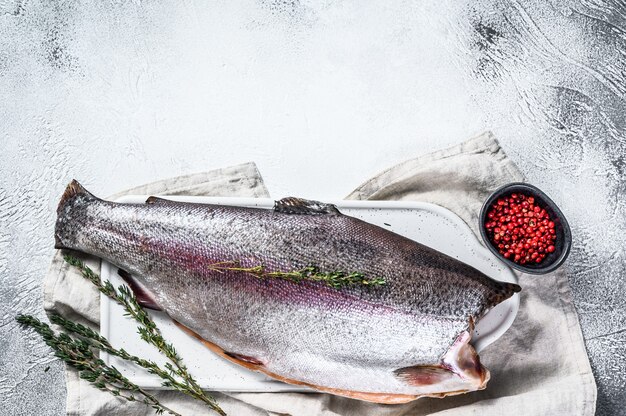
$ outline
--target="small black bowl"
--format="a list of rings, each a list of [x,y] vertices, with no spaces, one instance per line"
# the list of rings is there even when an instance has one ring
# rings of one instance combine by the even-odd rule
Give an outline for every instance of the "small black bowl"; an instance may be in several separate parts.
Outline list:
[[[485,201],[480,212],[479,221],[480,232],[487,247],[500,259],[513,268],[522,272],[532,274],[545,274],[555,270],[565,261],[569,254],[572,240],[570,227],[564,215],[557,206],[546,194],[536,187],[525,183],[510,183],[499,188],[490,195]],[[528,196],[533,196],[535,200],[535,204],[546,210],[550,218],[555,224],[556,239],[554,244],[555,248],[554,252],[548,254],[541,263],[520,265],[511,260],[505,258],[489,238],[485,225],[489,209],[498,198],[512,194],[513,193],[519,193]]]

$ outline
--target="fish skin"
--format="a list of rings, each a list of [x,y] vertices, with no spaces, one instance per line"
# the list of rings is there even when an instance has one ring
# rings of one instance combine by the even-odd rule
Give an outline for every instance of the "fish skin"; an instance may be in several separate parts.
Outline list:
[[[100,257],[131,273],[151,293],[158,305],[175,320],[198,336],[224,351],[223,357],[238,362],[234,357],[248,357],[256,363],[253,368],[285,381],[305,384],[321,390],[371,401],[395,403],[423,396],[440,397],[484,388],[490,376],[469,343],[473,326],[488,310],[520,290],[518,285],[495,281],[466,264],[392,232],[340,213],[334,206],[292,198],[279,201],[274,210],[182,203],[152,198],[145,204],[122,204],[97,199],[74,181],[68,187],[59,205],[55,231],[56,247],[77,250]],[[231,271],[216,272],[212,264],[237,260],[243,268],[264,265],[268,271],[292,271],[314,264],[322,271],[362,272],[367,277],[384,277],[384,286],[331,288],[321,282],[294,282]]]

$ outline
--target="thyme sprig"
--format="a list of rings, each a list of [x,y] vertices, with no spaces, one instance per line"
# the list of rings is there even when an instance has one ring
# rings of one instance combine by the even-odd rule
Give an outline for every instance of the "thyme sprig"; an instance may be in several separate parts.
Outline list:
[[[342,271],[324,272],[320,271],[318,267],[314,266],[308,266],[297,270],[285,272],[281,271],[268,271],[264,265],[259,265],[251,267],[243,267],[239,261],[226,261],[212,264],[209,266],[209,270],[220,272],[228,271],[241,272],[249,274],[259,278],[277,278],[298,283],[305,280],[324,283],[330,287],[337,289],[348,286],[353,286],[357,285],[366,286],[377,286],[386,284],[385,279],[380,277],[367,278],[363,273],[357,272],[346,273]]]
[[[108,281],[101,282],[100,276],[94,272],[80,260],[70,255],[65,255],[64,260],[71,265],[78,268],[82,275],[93,283],[100,291],[119,304],[125,309],[125,315],[133,317],[139,323],[138,332],[143,340],[157,348],[170,362],[165,364],[166,371],[158,371],[152,366],[147,367],[143,365],[149,362],[140,362],[129,357],[125,357],[125,352],[117,351],[121,354],[112,353],[112,354],[135,363],[164,378],[162,385],[166,387],[171,387],[187,395],[203,402],[214,411],[221,415],[226,415],[214,398],[204,392],[189,372],[173,345],[165,340],[155,323],[145,310],[141,307],[129,288],[123,285],[117,289]],[[177,381],[175,377],[179,377],[181,381]]]
[[[64,332],[57,334],[45,323],[32,316],[19,314],[15,319],[25,327],[30,327],[42,337],[45,343],[53,349],[56,356],[78,370],[79,377],[92,383],[96,388],[131,402],[140,400],[145,404],[153,408],[157,414],[167,413],[174,416],[181,416],[180,414],[161,403],[156,397],[124,377],[114,366],[108,365],[96,355],[95,351],[101,346],[107,351],[128,355],[124,350],[114,350],[106,339],[90,329],[84,326],[70,322],[57,315],[53,315],[51,320],[65,328],[71,328],[70,332],[81,336],[72,336],[68,333]],[[133,357],[142,361],[149,362]]]
[[[79,336],[92,347],[98,350],[103,351],[109,354],[134,363],[141,367],[146,369],[149,373],[157,375],[163,379],[162,386],[166,387],[170,387],[182,392],[186,392],[186,386],[175,378],[170,368],[166,365],[166,369],[163,369],[154,362],[130,354],[123,349],[118,350],[112,347],[107,339],[92,329],[83,325],[68,320],[57,314],[50,315],[51,322],[56,324],[63,328],[68,333],[74,334]]]

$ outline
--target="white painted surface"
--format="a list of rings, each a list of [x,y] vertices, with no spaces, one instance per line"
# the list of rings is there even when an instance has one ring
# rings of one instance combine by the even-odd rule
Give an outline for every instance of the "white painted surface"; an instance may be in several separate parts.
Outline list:
[[[548,193],[563,210],[573,229],[573,249],[568,261],[570,281],[599,388],[599,414],[622,413],[626,395],[626,264],[626,122],[626,29],[624,3],[615,0],[559,1],[432,0],[412,2],[238,0],[225,2],[177,1],[82,2],[2,0],[0,8],[0,415],[64,414],[65,391],[62,367],[40,340],[21,331],[12,318],[20,311],[43,316],[40,282],[53,252],[54,209],[66,184],[74,177],[98,195],[107,195],[132,186],[167,177],[212,169],[252,160],[257,163],[273,198],[294,195],[317,199],[339,199],[375,173],[401,161],[459,142],[490,128],[530,181]]]

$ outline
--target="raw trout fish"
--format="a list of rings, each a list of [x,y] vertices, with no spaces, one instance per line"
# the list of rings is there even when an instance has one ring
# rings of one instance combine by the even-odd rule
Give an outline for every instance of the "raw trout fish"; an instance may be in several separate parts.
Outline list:
[[[276,202],[273,210],[177,202],[151,197],[144,204],[123,204],[97,199],[74,180],[67,188],[59,204],[55,233],[56,248],[72,249],[101,257],[120,268],[120,272],[144,307],[165,311],[179,326],[227,360],[285,382],[343,396],[379,403],[404,403],[423,396],[442,397],[486,388],[490,376],[470,343],[474,324],[489,310],[521,289],[518,285],[496,281],[465,264],[407,238],[339,212],[334,205],[290,197]],[[321,273],[357,272],[385,283],[330,286],[323,281],[293,280],[271,277],[273,272],[287,273],[313,266]],[[260,267],[268,273],[263,277],[241,269]]]

